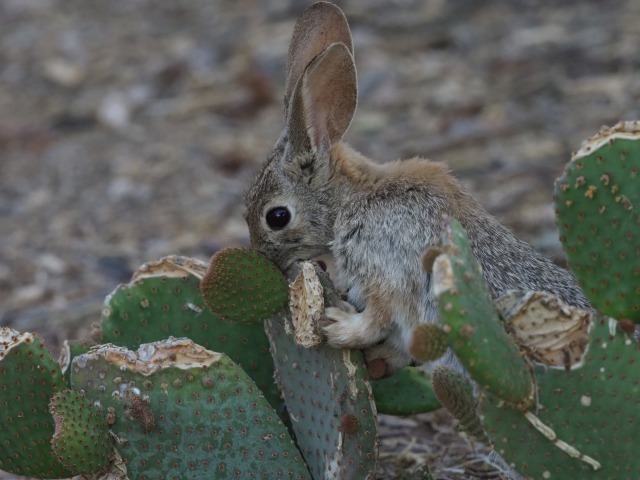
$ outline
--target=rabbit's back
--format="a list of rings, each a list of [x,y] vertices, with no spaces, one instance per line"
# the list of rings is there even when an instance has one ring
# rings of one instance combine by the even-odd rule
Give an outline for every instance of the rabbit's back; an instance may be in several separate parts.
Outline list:
[[[361,283],[363,278],[368,278],[367,283],[405,293],[407,302],[414,303],[416,299],[426,295],[431,297],[429,275],[421,271],[420,258],[423,251],[436,243],[443,217],[447,215],[459,220],[468,232],[473,250],[494,298],[509,290],[538,290],[553,293],[570,305],[589,309],[589,303],[570,272],[558,266],[537,252],[525,242],[519,240],[484,209],[461,185],[442,164],[417,158],[383,165],[370,164],[366,185],[351,186],[335,220],[332,252],[343,284],[350,285]],[[351,295],[350,299],[361,309],[359,295]],[[431,306],[433,298],[419,302]],[[349,161],[352,165],[365,160],[359,159]],[[358,166],[357,172],[365,171],[366,166]]]
[[[496,298],[507,290],[542,291],[553,293],[569,305],[585,309],[591,309],[589,302],[571,272],[557,265],[537,252],[528,244],[518,239],[494,218],[486,214],[486,216],[467,218],[460,221],[468,233],[472,249],[482,268],[483,275],[488,284],[492,297]]]

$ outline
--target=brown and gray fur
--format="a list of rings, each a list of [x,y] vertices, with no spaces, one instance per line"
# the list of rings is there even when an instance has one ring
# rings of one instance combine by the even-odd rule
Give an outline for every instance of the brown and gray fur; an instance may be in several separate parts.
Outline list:
[[[468,232],[475,253],[494,297],[508,290],[540,290],[554,293],[570,305],[589,308],[588,302],[571,274],[537,253],[527,244],[517,239],[479,204],[441,164],[418,158],[382,164],[374,163],[341,141],[355,113],[357,86],[350,31],[342,11],[331,3],[319,2],[308,8],[296,24],[290,48],[285,93],[285,128],[271,155],[246,195],[246,217],[253,247],[264,253],[285,271],[296,261],[322,258],[332,261],[336,284],[347,292],[349,303],[355,308],[328,308],[325,315],[332,321],[325,328],[328,343],[336,347],[364,348],[368,360],[383,358],[391,372],[412,362],[407,350],[410,334],[415,324],[437,322],[437,310],[428,275],[421,270],[420,254],[438,239],[443,214],[458,219]],[[292,221],[282,230],[273,230],[266,223],[265,214],[275,206],[285,206],[293,212]]]

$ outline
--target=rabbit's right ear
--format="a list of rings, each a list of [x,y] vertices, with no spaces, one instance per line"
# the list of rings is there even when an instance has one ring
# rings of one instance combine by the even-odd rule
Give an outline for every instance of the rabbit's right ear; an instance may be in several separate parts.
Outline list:
[[[301,16],[296,23],[289,49],[286,77],[284,102],[285,108],[285,116],[287,116],[292,94],[298,81],[313,59],[323,52],[331,45],[335,43],[343,43],[353,58],[353,43],[348,23],[344,14],[340,8],[330,2],[318,2],[310,6]]]
[[[347,47],[341,43],[334,43],[312,61],[299,80],[292,94],[290,109],[286,122],[286,128],[294,159],[298,154],[310,151],[314,153],[328,153],[344,136],[353,118],[357,103],[357,79],[354,61]],[[327,162],[319,158],[315,161],[325,164],[315,166],[319,168],[328,168]]]

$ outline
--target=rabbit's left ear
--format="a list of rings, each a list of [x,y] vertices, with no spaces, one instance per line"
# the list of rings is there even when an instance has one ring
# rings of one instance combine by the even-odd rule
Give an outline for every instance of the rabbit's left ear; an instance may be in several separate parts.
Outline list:
[[[301,16],[296,23],[289,49],[286,73],[285,93],[284,97],[285,115],[287,115],[293,91],[298,81],[310,63],[333,43],[343,43],[353,57],[353,46],[351,34],[348,23],[344,14],[340,8],[330,2],[317,2],[310,6]]]
[[[320,151],[328,153],[334,145],[342,139],[352,120],[357,106],[357,79],[354,61],[348,47],[341,43],[334,43],[318,56],[307,67],[295,88],[291,101],[287,123],[289,134],[289,140],[295,151],[302,151],[310,146],[313,153]]]

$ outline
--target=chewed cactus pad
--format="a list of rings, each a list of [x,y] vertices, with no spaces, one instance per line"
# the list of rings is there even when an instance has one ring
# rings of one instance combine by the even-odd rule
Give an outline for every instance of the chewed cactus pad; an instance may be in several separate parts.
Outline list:
[[[602,313],[618,319],[628,318],[640,323],[640,122],[622,122],[611,128],[604,129],[591,139],[587,140],[573,156],[562,177],[557,180],[555,188],[557,222],[563,245],[571,267],[592,304]]]
[[[510,291],[496,300],[496,305],[505,320],[507,331],[528,359],[532,362],[559,368],[570,369],[580,365],[583,361],[588,344],[592,313],[566,304],[553,294],[533,291],[528,292]]]
[[[51,445],[51,439],[54,433],[54,421],[49,411],[49,400],[53,394],[65,388],[65,382],[58,365],[44,346],[40,338],[30,333],[21,333],[3,326],[0,330],[0,470],[16,474],[39,478],[65,478],[73,476],[74,472],[64,467],[54,454]]]
[[[102,315],[102,326],[103,342],[135,349],[141,344],[165,339],[169,336],[187,337],[206,348],[225,353],[254,379],[273,406],[281,404],[278,390],[273,381],[273,361],[269,352],[269,344],[261,322],[242,322],[223,318],[209,311],[199,290],[200,283],[208,268],[204,262],[186,257],[170,256],[143,265],[133,276],[131,282],[119,286],[105,299]]]
[[[266,320],[266,328],[271,344],[277,372],[276,380],[280,386],[292,423],[298,445],[314,478],[365,479],[374,477],[378,446],[376,409],[361,352],[352,350],[337,350],[324,344],[309,349],[297,345],[293,339],[293,326],[285,327],[284,322],[291,322],[291,318],[278,318]]]
[[[254,322],[268,318],[280,311],[286,306],[289,298],[287,281],[281,271],[263,255],[256,251],[243,248],[225,248],[215,253],[211,259],[209,268],[202,281],[201,290],[207,304],[211,311],[223,318],[244,322]]]
[[[141,479],[164,478],[187,478],[191,480],[201,480],[232,478],[276,478],[309,479],[307,467],[286,428],[250,377],[224,354],[211,352],[189,340],[171,338],[164,341],[141,345],[137,352],[110,345],[97,347],[73,360],[71,370],[72,387],[86,392],[86,396],[100,405],[107,416],[120,454],[126,466],[129,478]]]
[[[176,256],[169,256],[156,261],[145,263],[135,272],[130,283],[120,285],[105,298],[102,314],[102,329],[103,341],[131,348],[135,348],[142,343],[163,339],[171,335],[178,336],[201,337],[205,335],[214,336],[211,315],[203,315],[204,302],[199,293],[198,286],[206,268],[205,264],[197,260]],[[210,346],[205,342],[201,342],[206,347]]]
[[[558,437],[555,441],[549,440],[525,418],[523,412],[511,408],[487,392],[482,398],[480,410],[486,430],[496,450],[526,478],[557,480],[574,479],[602,479],[637,480],[640,476],[640,456],[638,452],[638,428],[640,397],[640,353],[637,343],[619,330],[613,320],[596,319],[590,332],[590,339],[584,362],[572,370],[558,369],[539,366],[534,367],[537,389],[537,403],[529,410]],[[574,457],[557,447],[563,443],[574,449]]]
[[[319,277],[312,262],[306,261],[302,265],[299,273],[289,286],[289,303],[294,331],[294,339],[298,345],[309,348],[321,344],[324,339],[319,323],[324,316],[324,290]]]

